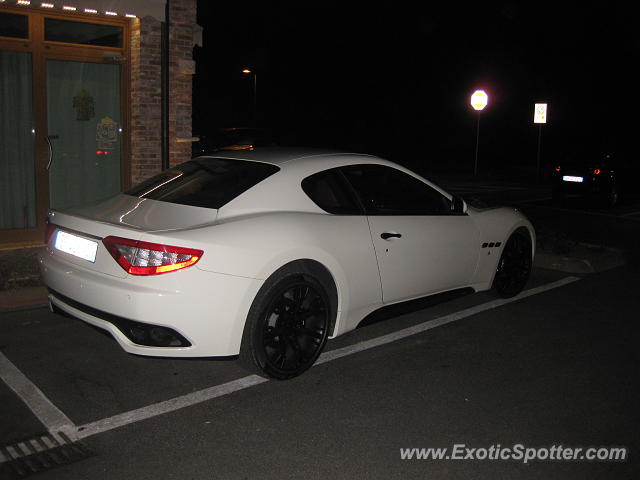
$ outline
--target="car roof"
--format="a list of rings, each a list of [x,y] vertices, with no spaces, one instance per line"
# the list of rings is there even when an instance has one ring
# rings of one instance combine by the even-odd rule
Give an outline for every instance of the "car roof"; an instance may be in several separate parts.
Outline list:
[[[223,150],[198,157],[193,160],[204,159],[223,159],[260,162],[271,164],[279,168],[279,172],[269,176],[220,208],[219,219],[268,211],[305,211],[316,213],[322,211],[301,188],[290,188],[291,184],[300,186],[304,179],[318,172],[350,165],[367,164],[388,166],[420,179],[447,197],[450,195],[439,187],[406,168],[395,163],[373,155],[335,150],[310,148],[270,147],[258,147],[238,150]]]
[[[272,164],[281,167],[285,164],[304,159],[307,161],[316,157],[318,161],[326,160],[329,157],[366,157],[367,161],[374,160],[381,160],[375,157],[365,154],[326,149],[314,148],[274,147],[258,147],[256,148],[221,150],[211,154],[204,155],[198,158],[220,158],[261,162]]]

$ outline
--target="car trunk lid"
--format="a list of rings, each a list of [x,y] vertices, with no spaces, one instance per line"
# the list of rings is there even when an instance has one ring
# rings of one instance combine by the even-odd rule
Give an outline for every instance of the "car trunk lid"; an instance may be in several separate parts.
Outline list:
[[[143,199],[124,194],[120,194],[106,200],[89,205],[76,207],[61,212],[53,211],[49,214],[49,221],[55,229],[52,233],[47,246],[51,254],[58,256],[80,267],[118,277],[125,277],[127,274],[114,259],[102,242],[103,238],[110,236],[139,240],[144,233],[180,230],[214,223],[217,216],[217,209],[174,204],[157,200]],[[65,232],[58,236],[58,231]]]

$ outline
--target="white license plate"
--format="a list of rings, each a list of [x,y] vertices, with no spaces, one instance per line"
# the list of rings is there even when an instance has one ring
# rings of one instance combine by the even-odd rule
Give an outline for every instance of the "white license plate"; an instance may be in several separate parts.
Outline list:
[[[562,178],[563,181],[569,182],[573,182],[582,183],[584,180],[585,179],[581,176],[574,176],[564,175]]]
[[[59,230],[55,238],[54,247],[59,250],[91,262],[95,262],[98,243],[94,241],[90,240]]]

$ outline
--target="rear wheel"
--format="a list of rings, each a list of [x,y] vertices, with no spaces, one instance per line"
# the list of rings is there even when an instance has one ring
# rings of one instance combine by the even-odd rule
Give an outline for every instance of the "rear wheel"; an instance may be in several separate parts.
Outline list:
[[[328,337],[333,314],[326,288],[314,277],[307,275],[285,273],[276,275],[268,280],[255,299],[248,316],[242,343],[240,358],[244,366],[261,375],[283,380],[297,376],[312,366],[324,347]]]
[[[493,286],[498,294],[504,298],[513,297],[522,291],[528,280],[531,272],[532,264],[532,260],[531,249],[532,245],[530,236],[526,229],[519,229],[512,234],[504,247],[493,282]]]

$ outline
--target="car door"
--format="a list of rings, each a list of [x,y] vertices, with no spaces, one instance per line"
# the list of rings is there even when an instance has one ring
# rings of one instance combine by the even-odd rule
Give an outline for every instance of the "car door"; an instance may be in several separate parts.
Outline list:
[[[468,285],[475,271],[479,253],[479,232],[471,218],[462,212],[454,212],[451,208],[451,201],[437,190],[420,179],[398,169],[383,165],[355,165],[344,167],[342,171],[362,202],[367,215],[380,273],[383,292],[383,301],[387,303],[422,296]]]

